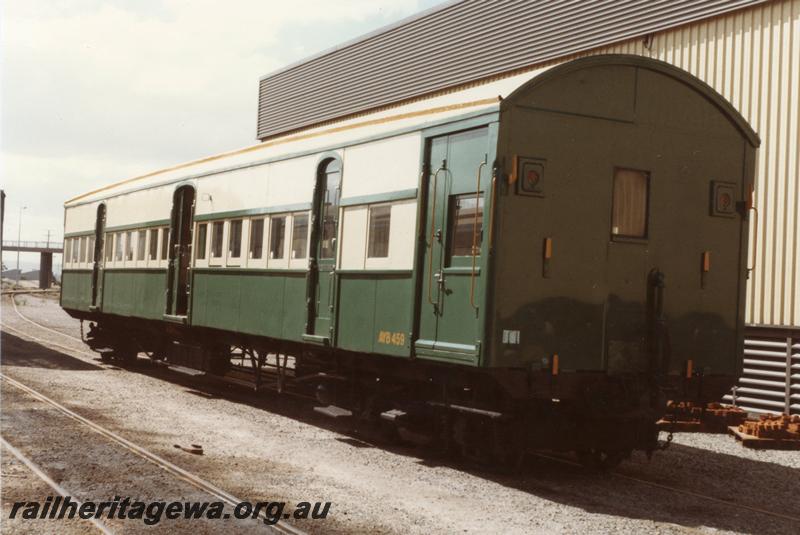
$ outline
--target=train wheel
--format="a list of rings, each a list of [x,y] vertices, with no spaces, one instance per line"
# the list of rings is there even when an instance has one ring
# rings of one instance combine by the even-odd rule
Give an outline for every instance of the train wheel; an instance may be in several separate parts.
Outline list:
[[[626,458],[631,454],[629,452],[618,450],[613,450],[609,451],[596,449],[582,450],[576,452],[579,462],[585,467],[591,470],[598,471],[605,471],[610,470],[616,467]]]
[[[129,346],[119,346],[114,348],[114,358],[124,364],[132,364],[136,362],[138,357],[138,352],[133,346]]]
[[[231,367],[230,346],[219,345],[221,346],[215,346],[204,349],[207,353],[207,371],[213,375],[223,376],[228,372]]]
[[[522,467],[525,458],[526,450],[524,435],[512,422],[494,422],[494,428],[491,461],[493,468],[497,471],[504,474],[510,474],[517,473]]]

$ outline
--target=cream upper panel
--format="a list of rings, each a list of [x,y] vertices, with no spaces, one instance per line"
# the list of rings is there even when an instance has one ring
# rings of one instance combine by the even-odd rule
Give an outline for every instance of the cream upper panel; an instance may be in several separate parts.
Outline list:
[[[341,238],[339,265],[341,269],[359,270],[364,269],[364,265],[366,252],[366,240],[368,216],[368,206],[356,206],[343,209],[340,220]]]
[[[270,176],[268,184],[269,200],[268,206],[283,206],[307,203],[311,203],[316,176],[317,168],[321,155],[315,155],[277,162],[270,164]]]
[[[89,232],[94,230],[96,221],[98,202],[75,206],[65,211],[65,226],[64,233],[67,234],[79,232]]]
[[[67,205],[100,199],[133,189],[146,187],[200,174],[217,172],[226,168],[244,165],[266,159],[280,158],[294,154],[328,149],[332,147],[347,145],[362,139],[390,134],[399,130],[425,127],[472,112],[490,112],[498,109],[500,97],[507,95],[545,68],[532,71],[451,92],[320,126],[294,134],[277,138],[252,146],[159,170],[149,174],[131,178],[82,195],[67,201]]]
[[[268,205],[268,178],[271,171],[268,166],[257,166],[204,177],[197,180],[197,192],[195,214],[199,216],[214,213],[254,208]]]
[[[411,134],[389,138],[345,149],[342,190],[342,197],[347,198],[416,188],[418,185],[421,143],[421,133],[417,132]]]
[[[111,198],[107,202],[106,228],[110,228],[166,220],[170,218],[172,204],[172,200],[176,185],[167,185],[159,187],[140,191]],[[68,207],[67,212],[73,209]],[[192,181],[191,185],[196,185]]]

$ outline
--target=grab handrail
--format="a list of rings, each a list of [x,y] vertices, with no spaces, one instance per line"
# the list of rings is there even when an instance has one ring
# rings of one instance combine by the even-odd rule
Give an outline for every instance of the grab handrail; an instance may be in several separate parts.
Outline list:
[[[754,216],[753,221],[753,244],[752,263],[752,267],[750,267],[749,259],[748,258],[747,273],[747,278],[749,278],[751,272],[755,270],[757,258],[758,232],[759,214],[758,209],[754,206],[750,206],[748,210],[753,212]]]
[[[750,184],[748,197],[747,197],[745,205],[746,212],[752,211],[754,216],[753,223],[753,236],[752,259],[752,267],[750,267],[750,262],[749,253],[746,261],[746,277],[750,279],[750,273],[755,270],[757,261],[758,233],[759,213],[754,201],[754,185]]]
[[[472,255],[472,264],[470,284],[470,303],[473,308],[477,310],[478,308],[475,303],[475,284],[476,268],[477,252],[478,222],[479,212],[478,207],[480,202],[481,186],[481,173],[483,169],[487,164],[487,156],[485,155],[484,159],[479,165],[477,170],[476,187],[476,194],[475,199],[476,203],[475,210],[475,214],[473,222],[473,238],[471,251]]]
[[[489,237],[487,250],[492,251],[493,249],[494,225],[495,200],[496,196],[497,187],[497,177],[496,173],[492,176],[491,197],[489,216]]]
[[[432,298],[432,281],[433,275],[432,271],[433,263],[433,256],[432,254],[435,224],[436,204],[438,185],[438,177],[439,173],[446,170],[446,162],[435,171],[433,178],[433,197],[430,223],[431,227],[428,246],[428,294],[427,296],[429,304],[436,306],[437,303],[434,302]]]

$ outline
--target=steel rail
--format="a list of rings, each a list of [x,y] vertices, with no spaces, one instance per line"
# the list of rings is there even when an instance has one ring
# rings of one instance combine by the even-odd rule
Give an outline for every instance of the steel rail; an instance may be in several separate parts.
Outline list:
[[[15,313],[22,319],[27,322],[40,328],[80,342],[85,343],[80,338],[73,336],[67,334],[48,327],[32,320],[20,312],[17,305],[16,300],[13,294],[10,299],[12,303]]]
[[[31,289],[22,289],[2,290],[1,294],[4,295],[34,294],[41,294],[54,293],[60,291],[56,289],[43,289],[33,288]]]
[[[8,442],[4,437],[0,436],[0,443],[21,462],[28,467],[31,471],[51,488],[61,496],[65,498],[69,497],[71,500],[75,497],[69,492],[59,485],[53,480],[39,467],[19,450]],[[114,533],[102,523],[94,517],[86,519],[93,524],[99,531],[107,535],[111,535]],[[74,500],[80,510],[82,501]]]
[[[46,347],[48,346],[92,357],[93,361],[97,357],[97,353],[69,347],[57,343],[42,339],[16,328],[12,327],[5,323],[0,323],[3,329],[10,330],[25,338],[29,339]],[[37,327],[79,342],[84,343],[81,339],[50,328],[30,319],[20,312],[14,303],[14,310],[21,319]],[[241,386],[247,386],[236,380],[222,376],[222,377],[213,376],[203,372],[204,378],[208,380]],[[315,397],[285,390],[281,393],[287,395],[301,399],[315,401]],[[271,385],[274,383],[269,383],[263,386],[277,392],[278,388]],[[178,371],[174,365],[166,365],[165,367],[174,371]]]
[[[97,354],[73,348],[39,338],[14,327],[12,327],[6,323],[2,322],[1,324],[3,330],[8,330],[21,336],[24,338],[31,340],[40,344],[45,347],[53,348],[53,347],[79,354],[86,355],[95,358]]]
[[[234,507],[243,501],[209,482],[109,430],[71,410],[32,388],[0,372],[0,378],[12,386],[27,393],[33,397],[52,406],[65,415],[88,427],[102,436],[122,446],[126,449],[148,461],[178,478]],[[278,524],[266,526],[277,533],[296,535],[305,535],[305,532],[295,527],[279,521]],[[266,514],[262,512],[257,518],[267,519]]]
[[[746,509],[753,512],[795,522],[800,522],[800,517],[793,516],[723,499],[707,495],[697,492],[647,480],[632,476],[627,475],[612,471],[608,473],[610,476],[638,483],[663,490],[671,491],[680,494],[703,499],[731,507]],[[570,460],[551,455],[531,452],[530,454],[538,457],[572,466],[583,467],[581,464]]]

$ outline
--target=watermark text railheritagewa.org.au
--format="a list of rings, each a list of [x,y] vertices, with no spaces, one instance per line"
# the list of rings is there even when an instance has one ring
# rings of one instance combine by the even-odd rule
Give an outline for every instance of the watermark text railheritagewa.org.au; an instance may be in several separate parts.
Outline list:
[[[311,519],[325,519],[330,512],[331,502],[299,502],[291,507],[285,502],[240,502],[227,511],[225,503],[220,501],[204,502],[156,501],[146,502],[115,496],[112,501],[94,502],[90,501],[78,502],[67,496],[49,496],[44,501],[14,502],[8,518],[29,520],[77,518],[86,519],[120,519],[139,520],[148,525],[156,525],[164,520],[197,519],[221,520],[226,519],[260,519],[266,524],[272,525],[284,519],[304,520]]]

